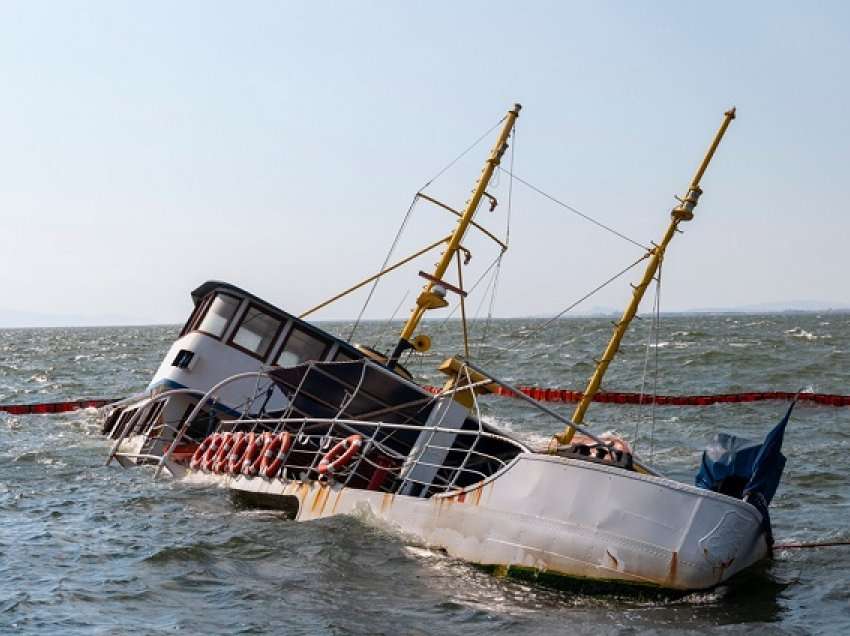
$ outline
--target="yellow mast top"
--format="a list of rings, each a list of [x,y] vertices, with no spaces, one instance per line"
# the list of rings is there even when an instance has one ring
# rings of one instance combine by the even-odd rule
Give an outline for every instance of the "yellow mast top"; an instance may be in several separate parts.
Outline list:
[[[484,166],[463,212],[433,273],[424,287],[402,331],[398,343],[387,361],[390,368],[396,365],[401,354],[407,349],[412,347],[410,339],[426,311],[432,309],[444,307],[448,304],[444,299],[446,288],[439,284],[460,247],[461,242],[475,214],[492,176],[508,146],[507,141],[518,117],[522,105],[516,104],[507,114],[497,140]]]
[[[713,156],[731,121],[735,118],[735,107],[724,113],[723,121],[691,182],[686,195],[680,200],[680,204],[671,213],[672,219],[660,243],[649,251],[650,258],[640,283],[634,287],[633,297],[624,312],[620,320],[615,326],[614,331],[602,357],[599,361],[584,393],[572,416],[572,424],[579,424],[583,422],[586,411],[600,387],[603,378],[610,363],[618,351],[625,332],[635,315],[646,290],[656,274],[664,256],[665,250],[675,234],[680,223],[690,221],[702,191],[699,184]],[[553,447],[557,449],[557,444],[567,444],[572,440],[576,429],[569,425],[562,432],[555,435]]]

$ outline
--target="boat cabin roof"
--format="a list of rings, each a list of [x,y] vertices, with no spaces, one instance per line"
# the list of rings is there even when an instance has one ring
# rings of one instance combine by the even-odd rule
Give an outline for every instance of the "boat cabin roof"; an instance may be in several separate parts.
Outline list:
[[[435,396],[419,386],[364,358],[360,361],[342,362],[313,362],[288,368],[276,368],[268,373],[287,394],[292,395],[292,406],[298,414],[310,417],[359,419],[369,421],[379,421],[419,425],[424,425],[433,407]]]
[[[304,321],[261,298],[237,286],[227,282],[211,280],[204,283],[191,292],[192,299],[196,310],[184,327],[181,333],[187,333],[195,321],[197,310],[203,301],[215,293],[222,293],[242,300],[246,299],[259,309],[284,323],[290,322],[302,330],[317,336],[328,343],[338,345],[337,359],[341,352],[345,360],[362,359],[365,355],[349,343],[308,322]]]

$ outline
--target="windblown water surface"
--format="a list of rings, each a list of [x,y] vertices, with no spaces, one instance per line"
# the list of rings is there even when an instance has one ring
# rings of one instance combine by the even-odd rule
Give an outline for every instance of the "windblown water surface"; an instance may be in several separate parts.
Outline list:
[[[0,413],[0,632],[35,634],[150,634],[169,631],[205,634],[489,634],[704,633],[850,633],[850,548],[778,551],[775,559],[715,590],[677,599],[587,595],[493,576],[434,551],[367,518],[343,517],[297,525],[276,513],[240,508],[220,489],[200,489],[169,481],[152,482],[150,471],[103,467],[109,445],[98,433],[93,411],[63,415],[18,417]],[[609,372],[608,390],[637,391],[643,382],[665,394],[805,389],[830,393],[850,394],[850,314],[675,316],[664,318],[657,348],[645,349],[646,334],[638,328]],[[0,403],[25,403],[83,397],[119,397],[144,389],[177,332],[177,327],[0,330]],[[850,539],[849,461],[850,409],[800,403],[784,440],[788,466],[771,511],[778,542]],[[784,414],[784,403],[762,402],[700,407],[592,406],[586,422],[599,431],[614,430],[630,438],[642,455],[671,476],[692,482],[703,446],[718,429],[758,439]],[[526,337],[539,321],[498,320],[489,327],[486,346],[473,343],[473,356],[510,382],[581,389],[610,333],[610,319],[573,319],[558,322],[538,337]],[[492,422],[534,442],[544,442],[557,426],[513,400],[487,397],[483,406]],[[439,383],[432,370],[443,354],[459,352],[462,346],[451,323],[442,335],[433,323],[436,351],[408,366],[426,380]],[[396,326],[365,324],[356,340],[388,347]],[[326,327],[346,336],[350,325],[334,322]],[[554,405],[568,415],[571,405]]]

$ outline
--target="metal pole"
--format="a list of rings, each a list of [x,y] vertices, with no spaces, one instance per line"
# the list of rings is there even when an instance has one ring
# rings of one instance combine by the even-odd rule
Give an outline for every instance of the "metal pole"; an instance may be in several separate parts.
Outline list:
[[[723,121],[693,178],[686,195],[671,213],[672,219],[660,243],[650,251],[651,256],[641,281],[634,287],[633,297],[624,312],[620,320],[615,326],[612,336],[590,380],[581,400],[573,413],[572,420],[562,432],[554,436],[558,444],[569,444],[577,428],[575,425],[581,423],[588,408],[601,385],[604,376],[610,363],[619,350],[621,342],[631,322],[636,314],[646,289],[654,278],[663,259],[666,249],[676,232],[680,223],[692,219],[694,209],[702,192],[699,186],[702,177],[731,121],[735,116],[735,107],[724,113]]]
[[[503,127],[470,197],[447,246],[431,277],[441,281],[452,260],[466,231],[471,223],[492,176],[508,146],[507,142],[521,108],[521,104],[515,104],[513,108],[507,113]],[[432,306],[432,290],[436,283],[430,280],[423,289],[411,314],[400,335],[399,341],[388,361],[388,367],[393,368],[402,352],[409,347],[409,340],[425,312]],[[439,306],[446,306],[444,302]]]

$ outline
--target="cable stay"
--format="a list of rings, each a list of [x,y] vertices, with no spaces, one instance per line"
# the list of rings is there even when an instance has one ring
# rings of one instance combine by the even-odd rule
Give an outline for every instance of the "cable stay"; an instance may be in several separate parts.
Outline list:
[[[582,212],[576,208],[568,204],[549,194],[536,186],[521,178],[512,172],[504,168],[499,169],[538,194],[589,222],[630,243],[645,250],[651,250],[651,247],[631,238],[615,229]]]
[[[457,252],[459,260],[461,251],[465,256],[463,263],[458,260],[458,273],[459,287],[463,288],[461,267],[469,262],[472,254],[458,241],[463,232],[455,231],[447,237],[438,241],[391,265],[390,261],[407,227],[418,202],[423,199],[459,217],[461,226],[471,225],[499,246],[501,254],[507,250],[507,240],[503,240],[473,220],[474,208],[470,214],[469,206],[463,214],[450,206],[423,192],[498,128],[502,127],[501,140],[497,146],[503,152],[507,145],[506,140],[513,130],[519,107],[517,106],[488,129],[432,177],[415,193],[378,273],[365,279],[302,313],[298,318],[303,318],[354,292],[371,283],[371,287],[353,324],[348,340],[353,339],[382,277],[443,243],[448,243],[447,250],[443,253],[444,261],[446,252]],[[490,210],[494,210],[498,203],[497,199],[485,190],[489,178],[480,183],[482,192],[474,193],[476,209],[481,198],[486,198],[490,203]],[[429,278],[429,287],[434,287],[456,289],[438,276]],[[465,317],[465,307],[462,307],[464,338],[468,353],[468,332]],[[511,181],[508,202],[508,215],[510,216],[512,193],[512,179]],[[497,161],[492,164],[491,171],[498,167]],[[511,156],[511,167],[513,167],[513,150]],[[400,301],[399,306],[404,302],[404,298]],[[392,313],[395,316],[399,308]],[[492,155],[488,165],[493,161]]]

